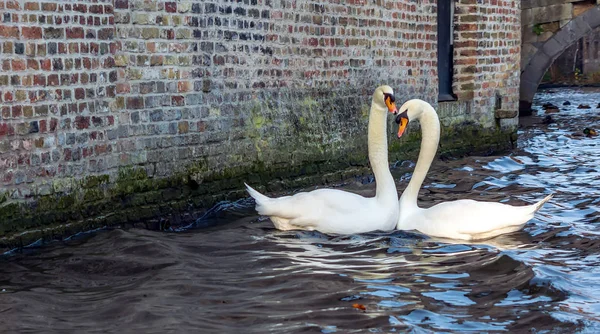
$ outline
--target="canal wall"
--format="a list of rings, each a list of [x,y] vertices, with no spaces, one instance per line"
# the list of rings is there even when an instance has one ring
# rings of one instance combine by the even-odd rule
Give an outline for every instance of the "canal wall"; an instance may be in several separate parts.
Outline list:
[[[423,98],[438,107],[444,129],[441,150],[444,154],[487,153],[510,148],[515,138],[520,42],[519,1],[457,1],[454,19],[454,88],[458,101],[438,103],[436,2],[403,0],[385,2],[291,1],[252,0],[236,1],[157,1],[145,0],[18,1],[0,0],[0,247],[20,246],[41,238],[50,238],[93,228],[130,223],[161,229],[186,224],[220,201],[244,198],[243,181],[272,192],[316,184],[329,184],[369,171],[366,150],[366,126],[372,91],[381,83],[394,87],[400,104],[407,98]],[[400,140],[390,137],[391,160],[417,156],[419,137],[418,130]]]

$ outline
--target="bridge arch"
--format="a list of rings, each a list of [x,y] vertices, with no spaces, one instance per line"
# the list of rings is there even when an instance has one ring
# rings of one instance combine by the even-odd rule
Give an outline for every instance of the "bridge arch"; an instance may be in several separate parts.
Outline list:
[[[531,114],[531,107],[533,99],[543,76],[554,61],[557,58],[570,46],[586,35],[596,28],[600,26],[600,4],[594,7],[589,9],[578,16],[572,19],[552,36],[540,45],[537,50],[526,65],[521,69],[520,86],[520,115],[527,115]]]

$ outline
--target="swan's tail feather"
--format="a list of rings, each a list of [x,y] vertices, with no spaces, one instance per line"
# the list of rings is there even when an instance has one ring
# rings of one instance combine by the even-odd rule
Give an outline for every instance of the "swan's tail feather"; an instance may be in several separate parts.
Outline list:
[[[543,199],[536,203],[532,205],[534,209],[533,211],[534,213],[540,210],[546,202],[553,198],[553,194],[550,194]]]
[[[256,210],[259,212],[263,211],[261,209],[264,204],[270,200],[272,199],[262,194],[248,185],[248,184],[244,183],[248,192],[253,199],[254,197],[254,199],[256,203]]]

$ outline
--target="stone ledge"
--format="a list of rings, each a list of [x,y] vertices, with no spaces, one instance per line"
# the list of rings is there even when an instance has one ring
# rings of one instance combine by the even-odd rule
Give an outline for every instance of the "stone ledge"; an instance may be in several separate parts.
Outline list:
[[[514,118],[516,117],[518,113],[517,110],[511,110],[499,109],[495,111],[495,118],[499,119],[503,119]]]

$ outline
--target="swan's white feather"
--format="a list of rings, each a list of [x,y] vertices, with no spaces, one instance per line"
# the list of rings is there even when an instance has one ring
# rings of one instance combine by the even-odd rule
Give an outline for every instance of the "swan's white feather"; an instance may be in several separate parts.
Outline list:
[[[478,240],[490,238],[503,234],[518,231],[529,221],[545,202],[552,198],[551,194],[539,202],[531,205],[517,206],[492,202],[481,202],[468,199],[443,202],[426,209],[419,209],[407,218],[410,227],[431,236],[467,240]]]
[[[302,192],[289,196],[274,198],[266,197],[247,185],[250,195],[255,199],[257,212],[262,215],[269,216],[277,228],[283,230],[299,229],[304,230],[317,230],[324,233],[337,234],[351,234],[369,232],[377,229],[384,230],[392,230],[395,226],[393,210],[387,209],[377,202],[375,198],[366,198],[356,194],[334,189],[320,189],[309,192]]]

